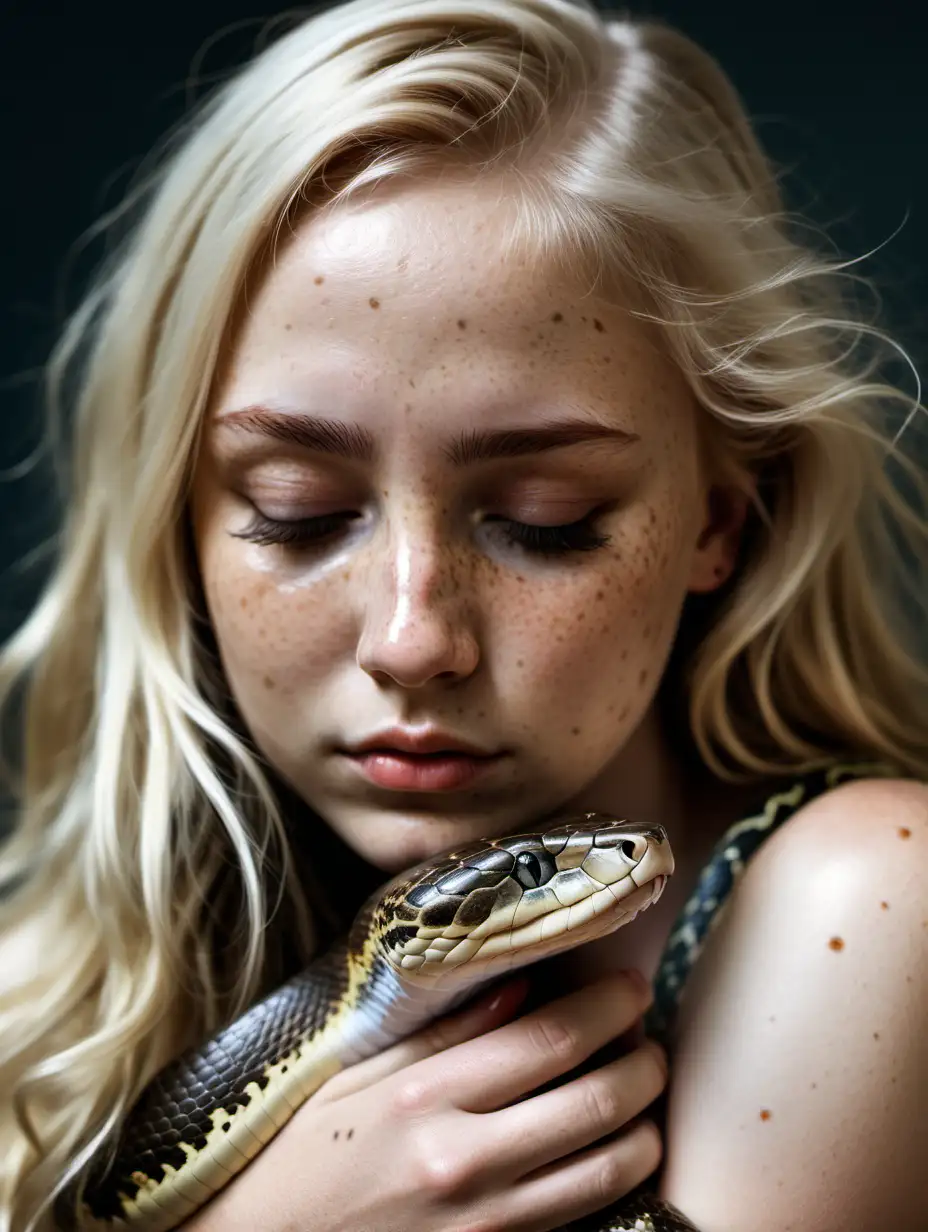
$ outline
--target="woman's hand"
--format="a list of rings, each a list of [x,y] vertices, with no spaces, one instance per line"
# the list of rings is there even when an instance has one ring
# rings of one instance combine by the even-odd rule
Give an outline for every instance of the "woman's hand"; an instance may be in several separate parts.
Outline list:
[[[659,1095],[667,1082],[664,1053],[652,1041],[608,1064],[542,1093],[530,1094],[579,1065],[607,1043],[635,1026],[651,995],[640,975],[625,973],[604,978],[511,1022],[526,990],[525,980],[514,981],[460,1013],[439,1021],[396,1046],[335,1076],[312,1097],[245,1171],[183,1227],[190,1232],[475,1232],[479,1229],[544,1232],[612,1203],[644,1180],[661,1161],[661,1139],[653,1122],[634,1119]]]

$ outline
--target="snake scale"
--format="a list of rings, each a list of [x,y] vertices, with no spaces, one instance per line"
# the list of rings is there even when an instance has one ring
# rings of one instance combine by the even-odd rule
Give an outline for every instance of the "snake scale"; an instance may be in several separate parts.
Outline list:
[[[338,1070],[379,1052],[475,995],[482,986],[516,969],[612,932],[657,900],[674,866],[666,832],[659,826],[639,826],[597,812],[559,818],[542,832],[477,841],[425,862],[391,880],[365,903],[345,939],[203,1044],[191,1048],[155,1077],[121,1125],[117,1139],[56,1205],[60,1225],[92,1232],[170,1232],[204,1205],[260,1152],[307,1098]],[[696,1232],[680,1211],[640,1190],[610,1208],[571,1224],[568,1232]]]

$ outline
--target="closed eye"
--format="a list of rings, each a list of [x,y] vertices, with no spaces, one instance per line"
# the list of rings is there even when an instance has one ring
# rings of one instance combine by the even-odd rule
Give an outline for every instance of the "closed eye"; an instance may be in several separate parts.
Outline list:
[[[506,541],[532,555],[557,556],[575,552],[592,551],[609,544],[611,536],[598,532],[597,524],[603,510],[594,510],[577,521],[551,526],[540,526],[497,517],[489,517],[486,522],[499,525]],[[271,519],[256,510],[255,518],[243,531],[233,532],[233,536],[264,546],[281,545],[299,550],[321,545],[345,529],[347,523],[361,516],[345,512],[289,521]]]

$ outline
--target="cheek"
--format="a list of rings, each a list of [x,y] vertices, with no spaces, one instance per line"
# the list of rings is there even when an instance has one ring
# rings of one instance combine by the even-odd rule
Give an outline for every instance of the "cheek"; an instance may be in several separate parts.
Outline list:
[[[231,539],[224,533],[204,539],[199,559],[204,589],[225,672],[239,704],[245,711],[273,695],[276,705],[282,697],[295,694],[300,686],[330,671],[336,651],[344,640],[345,630],[337,618],[339,607],[329,594],[336,582],[331,576],[309,588],[281,578],[249,544]]]
[[[562,716],[603,708],[623,720],[640,709],[655,690],[675,633],[686,588],[688,565],[682,520],[650,502],[635,509],[612,534],[612,542],[602,552],[595,568],[584,568],[583,580],[544,594],[536,593],[522,626],[517,667],[541,680]]]

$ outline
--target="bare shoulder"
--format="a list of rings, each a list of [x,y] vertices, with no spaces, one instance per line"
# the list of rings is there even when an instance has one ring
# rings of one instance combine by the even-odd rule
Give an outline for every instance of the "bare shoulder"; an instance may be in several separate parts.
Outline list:
[[[860,856],[873,856],[871,844],[876,842],[889,860],[905,864],[912,861],[913,849],[898,844],[911,841],[923,854],[928,843],[928,783],[908,779],[862,778],[847,781],[809,801],[762,847],[751,867],[753,883],[764,875],[763,870],[770,864],[814,854],[832,866]]]
[[[784,1232],[801,1227],[820,1232],[859,1232],[879,1226],[907,1232],[928,1227],[928,1190],[924,1183],[928,1120],[923,1093],[928,1087],[928,1050],[924,1029],[928,1006],[928,785],[899,778],[849,780],[803,806],[756,854],[739,882],[691,977],[684,1000],[672,1074],[663,1191],[699,1225],[721,1232]]]

